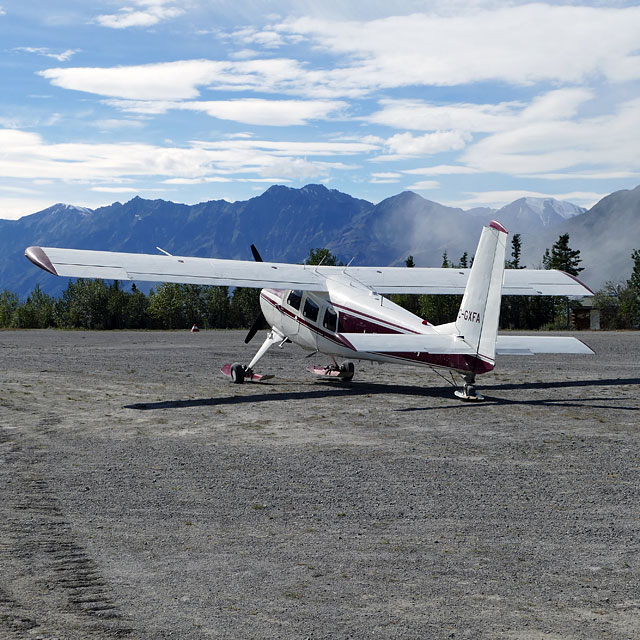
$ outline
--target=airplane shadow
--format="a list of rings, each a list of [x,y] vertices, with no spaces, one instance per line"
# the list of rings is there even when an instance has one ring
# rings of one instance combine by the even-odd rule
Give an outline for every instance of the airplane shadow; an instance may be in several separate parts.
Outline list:
[[[471,406],[494,405],[513,405],[562,407],[573,408],[580,407],[596,409],[632,411],[640,411],[640,405],[632,406],[626,406],[606,404],[595,404],[602,402],[616,402],[621,398],[609,397],[582,397],[566,400],[559,398],[522,399],[514,398],[496,397],[489,395],[494,391],[552,389],[556,390],[561,389],[595,387],[616,387],[626,385],[640,385],[640,378],[613,378],[611,379],[576,380],[558,382],[511,383],[491,385],[479,388],[485,400],[480,403],[470,403]],[[408,407],[397,411],[404,412],[434,410],[437,407]]]
[[[268,391],[243,395],[177,400],[169,400],[125,405],[124,408],[143,411],[197,407],[251,404],[265,402],[283,402],[295,400],[308,400],[324,398],[375,395],[402,395],[414,397],[436,398],[452,400],[452,386],[426,387],[365,382],[342,383],[335,381],[321,381],[316,382],[313,390],[291,391]],[[579,388],[631,385],[640,385],[640,378],[615,378],[554,382],[512,383],[483,386],[479,384],[479,390],[486,397],[483,403],[464,403],[465,406],[480,406],[490,404],[510,404],[560,406],[574,407],[579,406],[608,409],[615,407],[604,405],[593,405],[588,402],[620,400],[617,398],[580,398],[567,402],[560,399],[511,399],[486,395],[496,391]],[[448,407],[439,406],[419,408],[415,407],[399,409],[395,411],[422,411],[447,408],[460,408],[464,404],[456,400]],[[260,388],[274,388],[278,383],[261,383]],[[637,411],[638,407],[625,407],[618,406],[614,408]]]

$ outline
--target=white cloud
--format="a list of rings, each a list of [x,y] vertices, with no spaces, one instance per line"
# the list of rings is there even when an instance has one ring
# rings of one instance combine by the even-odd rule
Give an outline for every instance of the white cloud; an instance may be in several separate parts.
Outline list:
[[[424,175],[428,176],[433,175],[459,175],[480,173],[477,169],[460,165],[436,165],[429,167],[421,167],[407,170],[403,170],[403,174],[416,175]]]
[[[107,101],[110,105],[126,111],[143,114],[156,114],[163,113],[171,109],[203,112],[215,118],[248,124],[278,126],[305,125],[311,120],[326,119],[332,116],[336,117],[339,111],[346,109],[347,103],[342,101],[296,100],[271,100],[252,98],[232,100],[171,102],[167,101],[136,101],[114,100]]]
[[[377,172],[370,175],[375,178],[391,180],[396,180],[402,177],[402,173],[392,172]]]
[[[276,31],[267,29],[265,30],[259,30],[249,27],[232,32],[231,36],[242,43],[249,45],[259,45],[266,48],[277,48],[284,44],[285,40],[282,34]]]
[[[478,104],[466,103],[436,104],[415,100],[381,100],[382,109],[364,118],[368,122],[403,129],[431,131],[454,130],[479,133],[490,133],[507,130],[523,121],[548,120],[573,117],[581,106],[594,97],[593,92],[583,88],[567,88],[548,92],[536,97],[530,104],[519,102],[501,102],[497,104]]]
[[[16,220],[22,217],[47,208],[51,206],[52,202],[50,197],[41,197],[34,195],[35,196],[17,198],[0,196],[0,210],[2,213],[2,219]]]
[[[95,125],[100,129],[107,130],[139,128],[144,127],[144,122],[139,120],[121,119],[103,119],[95,121]]]
[[[282,33],[305,36],[333,53],[351,56],[353,65],[342,70],[343,87],[356,82],[355,75],[359,76],[359,87],[381,87],[427,85],[449,86],[487,81],[503,81],[517,86],[545,81],[579,83],[596,74],[614,82],[640,78],[637,43],[640,39],[640,7],[611,8],[607,7],[565,6],[534,3],[517,6],[475,7],[449,15],[426,13],[391,17],[365,22],[305,18],[286,20],[275,28]],[[330,80],[340,82],[340,74],[335,73]]]
[[[296,60],[280,59],[233,61],[187,60],[163,63],[105,68],[76,67],[68,68],[51,68],[38,73],[59,87],[115,98],[131,100],[180,100],[196,98],[199,94],[199,88],[204,86],[220,91],[257,91],[271,93],[281,89],[286,93],[296,87],[295,93],[304,94],[304,88],[297,83],[304,84],[305,72]]]
[[[139,189],[131,187],[111,187],[95,186],[91,187],[91,191],[102,193],[125,193],[123,194],[132,193],[139,193]]]
[[[280,100],[245,99],[240,100],[190,102],[180,104],[177,108],[182,109],[205,112],[212,117],[239,122],[247,124],[284,126],[295,125],[304,125],[310,120],[325,119],[340,110],[345,109],[347,105],[345,102]]]
[[[288,142],[237,139],[212,142],[193,142],[188,148],[135,143],[103,144],[77,143],[49,144],[36,133],[5,129],[0,129],[0,147],[4,151],[0,157],[0,174],[6,178],[55,180],[67,182],[114,182],[133,177],[145,176],[153,178],[198,180],[221,177],[235,178],[252,174],[260,178],[275,176],[302,179],[327,176],[331,170],[345,171],[354,168],[341,160],[335,161],[326,159],[371,151],[372,145],[354,143]]]
[[[193,60],[164,63],[108,68],[77,67],[73,68],[53,68],[38,72],[41,76],[51,81],[52,84],[68,89],[87,92],[110,97],[134,100],[173,100],[194,98],[200,95],[197,87],[208,83],[219,74],[223,74],[228,64],[204,60]]]
[[[555,174],[573,168],[579,172],[589,166],[597,166],[599,171],[640,171],[640,129],[637,125],[640,120],[640,98],[619,105],[613,113],[586,118],[531,121],[524,119],[511,129],[491,135],[468,147],[461,159],[469,165],[479,170],[500,172],[512,175],[534,175]]]
[[[459,131],[440,131],[419,136],[414,136],[410,133],[397,134],[386,140],[385,146],[392,154],[377,156],[374,161],[388,161],[435,154],[447,151],[463,149],[467,141],[471,139],[470,135]]]
[[[382,109],[364,118],[367,122],[402,129],[429,131],[444,130],[455,130],[485,132],[500,130],[504,129],[514,118],[518,111],[523,108],[524,104],[513,102],[504,102],[497,104],[435,104],[417,100],[387,100],[380,101]]]
[[[407,187],[408,190],[417,191],[423,191],[436,189],[440,187],[440,183],[438,181],[428,180],[420,181],[414,184]]]
[[[129,6],[121,8],[117,14],[110,14],[100,15],[96,17],[95,21],[102,26],[118,29],[122,29],[132,27],[146,27],[155,25],[159,23],[179,16],[183,14],[184,10],[178,7],[164,6],[169,3],[165,0],[130,0],[140,8],[139,10]]]

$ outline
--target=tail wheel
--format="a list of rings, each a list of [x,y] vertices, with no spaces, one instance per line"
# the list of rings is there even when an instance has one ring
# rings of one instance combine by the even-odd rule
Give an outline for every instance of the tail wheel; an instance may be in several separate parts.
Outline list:
[[[340,378],[345,381],[350,381],[354,376],[355,371],[354,362],[348,361],[342,364],[340,368],[341,372]]]
[[[238,363],[231,364],[230,375],[233,383],[240,384],[244,382],[245,373],[244,369],[242,365]]]

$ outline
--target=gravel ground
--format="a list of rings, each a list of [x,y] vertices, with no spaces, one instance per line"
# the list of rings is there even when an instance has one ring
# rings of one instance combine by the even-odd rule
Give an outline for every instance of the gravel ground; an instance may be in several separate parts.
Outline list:
[[[241,332],[117,332],[1,331],[0,350],[3,366],[0,384],[0,638],[73,639],[116,638],[423,638],[551,640],[628,639],[640,637],[640,398],[640,333],[583,333],[580,337],[597,351],[597,356],[503,357],[496,372],[478,378],[483,404],[460,403],[444,380],[428,370],[358,363],[352,384],[317,380],[304,369],[322,357],[307,359],[295,345],[269,352],[260,369],[277,376],[266,383],[233,385],[218,373],[223,362],[248,361],[260,342],[245,346]]]

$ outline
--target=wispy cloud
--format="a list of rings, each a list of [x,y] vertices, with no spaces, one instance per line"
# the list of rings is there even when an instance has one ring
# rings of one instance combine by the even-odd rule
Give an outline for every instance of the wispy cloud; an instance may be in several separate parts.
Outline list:
[[[143,114],[157,114],[172,110],[182,110],[202,112],[212,117],[246,124],[276,126],[293,126],[304,125],[313,120],[338,118],[341,112],[349,105],[343,101],[293,100],[272,100],[253,98],[246,99],[207,101],[136,101],[110,100],[109,104],[125,111]]]
[[[123,29],[131,27],[146,27],[153,26],[159,23],[179,16],[184,13],[184,9],[174,6],[165,6],[171,4],[165,0],[131,0],[138,8],[128,6],[121,8],[116,14],[105,14],[97,16],[94,20],[101,26],[118,29]]]
[[[391,153],[375,157],[376,162],[405,159],[412,157],[422,157],[443,152],[462,149],[471,138],[468,133],[457,131],[438,131],[438,132],[415,136],[408,132],[394,135],[387,140],[385,145]]]
[[[136,176],[159,177],[167,179],[201,179],[219,176],[237,178],[239,174],[253,174],[257,178],[288,178],[305,179],[327,177],[331,171],[350,170],[354,168],[343,161],[345,156],[374,151],[375,147],[364,143],[298,142],[234,139],[219,141],[193,141],[188,147],[162,146],[136,143],[102,144],[74,143],[51,144],[35,133],[18,130],[0,129],[0,148],[4,149],[0,161],[0,174],[7,178],[32,179],[49,179],[70,182],[86,180],[121,180]]]
[[[351,58],[351,65],[344,65],[342,74],[332,73],[332,83],[339,82],[341,75],[344,87],[357,81],[361,87],[428,85],[449,86],[487,81],[501,81],[516,85],[525,85],[545,81],[580,83],[594,74],[603,76],[614,82],[640,78],[640,68],[637,63],[637,44],[640,39],[640,7],[615,8],[557,5],[538,3],[486,9],[471,6],[465,11],[445,16],[429,12],[404,16],[396,16],[370,21],[336,21],[309,17],[284,21],[275,27],[280,32],[302,36],[332,52]],[[551,54],[542,43],[561,43]],[[603,34],[615,34],[615,38],[603,37]]]
[[[461,158],[467,165],[480,170],[499,172],[518,176],[551,174],[572,169],[579,174],[587,167],[598,165],[600,169],[626,171],[640,169],[640,129],[637,125],[640,120],[640,98],[617,105],[613,112],[593,117],[522,120],[510,129],[490,135],[467,148]]]
[[[16,47],[12,50],[37,54],[54,59],[60,62],[67,62],[75,54],[79,52],[79,49],[68,49],[59,53],[57,53],[45,47]]]

